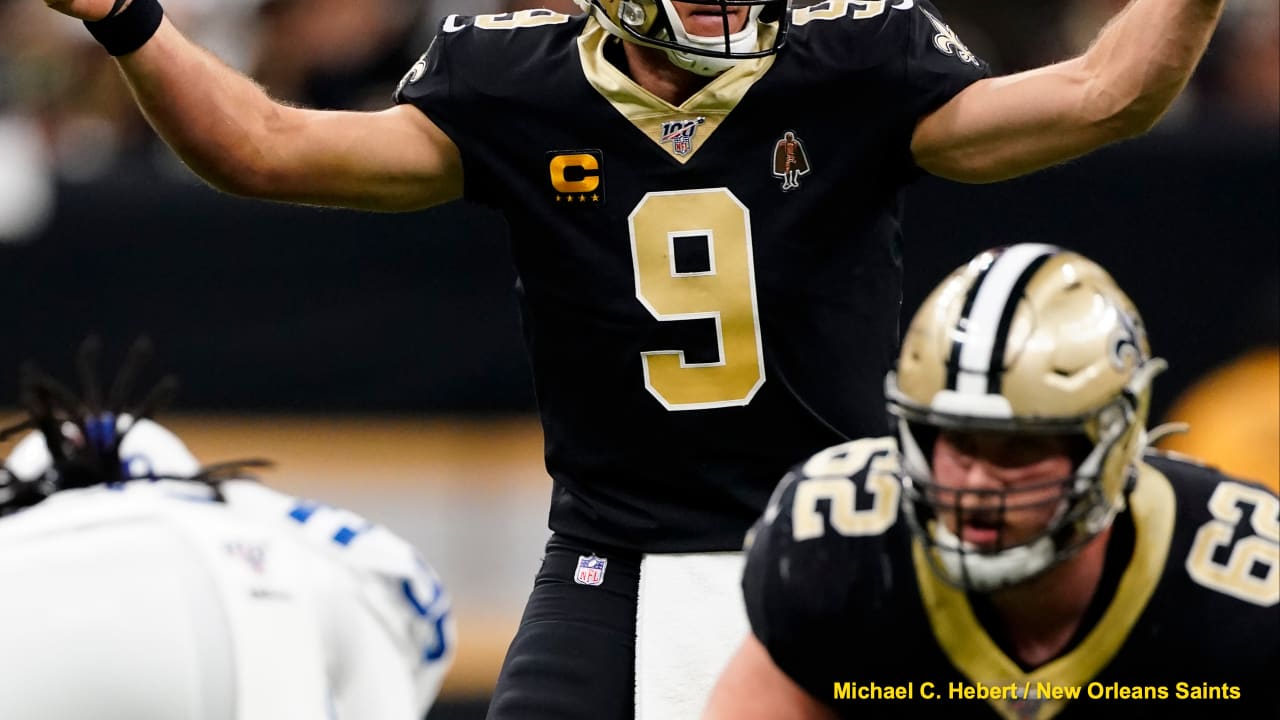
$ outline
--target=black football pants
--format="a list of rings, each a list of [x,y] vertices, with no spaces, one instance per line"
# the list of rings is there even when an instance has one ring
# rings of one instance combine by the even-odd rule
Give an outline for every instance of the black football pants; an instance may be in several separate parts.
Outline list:
[[[508,650],[487,715],[487,720],[634,720],[634,653],[640,554],[620,553],[555,536],[550,541],[515,637]],[[581,585],[574,581],[580,557],[594,554],[608,560],[601,586]]]

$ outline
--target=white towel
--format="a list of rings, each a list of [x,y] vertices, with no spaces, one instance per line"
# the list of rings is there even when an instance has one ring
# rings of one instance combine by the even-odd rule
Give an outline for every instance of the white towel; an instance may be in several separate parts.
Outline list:
[[[740,552],[646,555],[642,561],[639,586],[636,651],[636,720],[697,720],[702,714],[714,684],[749,630],[740,584],[746,556]]]

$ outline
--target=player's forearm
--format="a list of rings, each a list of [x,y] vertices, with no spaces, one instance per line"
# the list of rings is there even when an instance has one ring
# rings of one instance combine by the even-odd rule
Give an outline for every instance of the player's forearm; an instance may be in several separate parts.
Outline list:
[[[254,83],[184,37],[166,18],[154,36],[136,52],[117,58],[142,112],[161,137],[198,174],[220,190],[247,195],[260,194],[271,173],[273,138],[283,132],[289,109],[274,102]]]
[[[137,51],[118,58],[141,109],[157,132],[195,172],[218,189],[241,195],[288,202],[381,211],[415,210],[455,199],[462,194],[461,157],[450,139],[421,112],[410,106],[398,106],[379,112],[318,111],[286,106],[271,99],[260,87],[181,35],[166,21],[152,38]]]
[[[1093,45],[1080,60],[1089,81],[1085,108],[1089,116],[1109,119],[1119,137],[1133,136],[1147,131],[1160,120],[1186,85],[1204,53],[1225,5],[1225,0],[1135,0],[1105,27]]]
[[[835,720],[831,711],[798,685],[777,666],[762,643],[753,634],[749,634],[716,681],[700,720],[775,720],[780,717],[792,720]]]
[[[932,174],[962,182],[985,183],[1017,177],[1085,155],[1105,145],[1144,133],[1160,119],[1186,84],[1205,49],[1223,7],[1223,0],[1137,0],[1110,22],[1087,53],[1072,60],[1008,76],[988,79],[974,84],[918,124],[911,147],[918,165]]]

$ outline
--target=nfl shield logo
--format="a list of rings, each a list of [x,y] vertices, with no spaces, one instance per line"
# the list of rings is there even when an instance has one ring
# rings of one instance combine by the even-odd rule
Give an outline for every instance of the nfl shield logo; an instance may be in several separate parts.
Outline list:
[[[689,154],[692,149],[692,141],[697,128],[707,121],[705,117],[698,117],[693,119],[663,122],[661,128],[661,143],[672,143],[672,151],[681,156]]]
[[[607,559],[598,557],[594,555],[588,556],[580,556],[574,579],[576,583],[591,586],[599,586],[603,582],[607,563]]]

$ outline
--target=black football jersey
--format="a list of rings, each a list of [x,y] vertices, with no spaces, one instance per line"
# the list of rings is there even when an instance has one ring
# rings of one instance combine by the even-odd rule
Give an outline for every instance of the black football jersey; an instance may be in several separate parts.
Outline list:
[[[890,437],[835,446],[787,474],[765,514],[752,530],[743,587],[752,630],[785,674],[843,717],[911,717],[919,714],[1016,719],[1170,716],[1188,711],[1199,717],[1276,717],[1280,702],[1280,552],[1277,545],[1280,502],[1271,491],[1183,460],[1149,453],[1113,527],[1099,589],[1078,631],[1060,656],[1036,669],[1014,661],[987,600],[949,585],[936,574],[900,513],[896,442]]]
[[[615,65],[622,50],[595,20],[541,10],[445,20],[428,51],[402,82],[395,99],[419,107],[461,149],[467,199],[502,210],[509,226],[524,327],[553,484],[551,529],[598,543],[647,551],[736,550],[786,467],[833,442],[885,431],[883,380],[896,354],[901,297],[900,226],[903,186],[919,174],[909,148],[916,122],[988,72],[927,4],[833,1],[795,11],[789,42],[778,55],[740,63],[676,108],[639,87]]]

